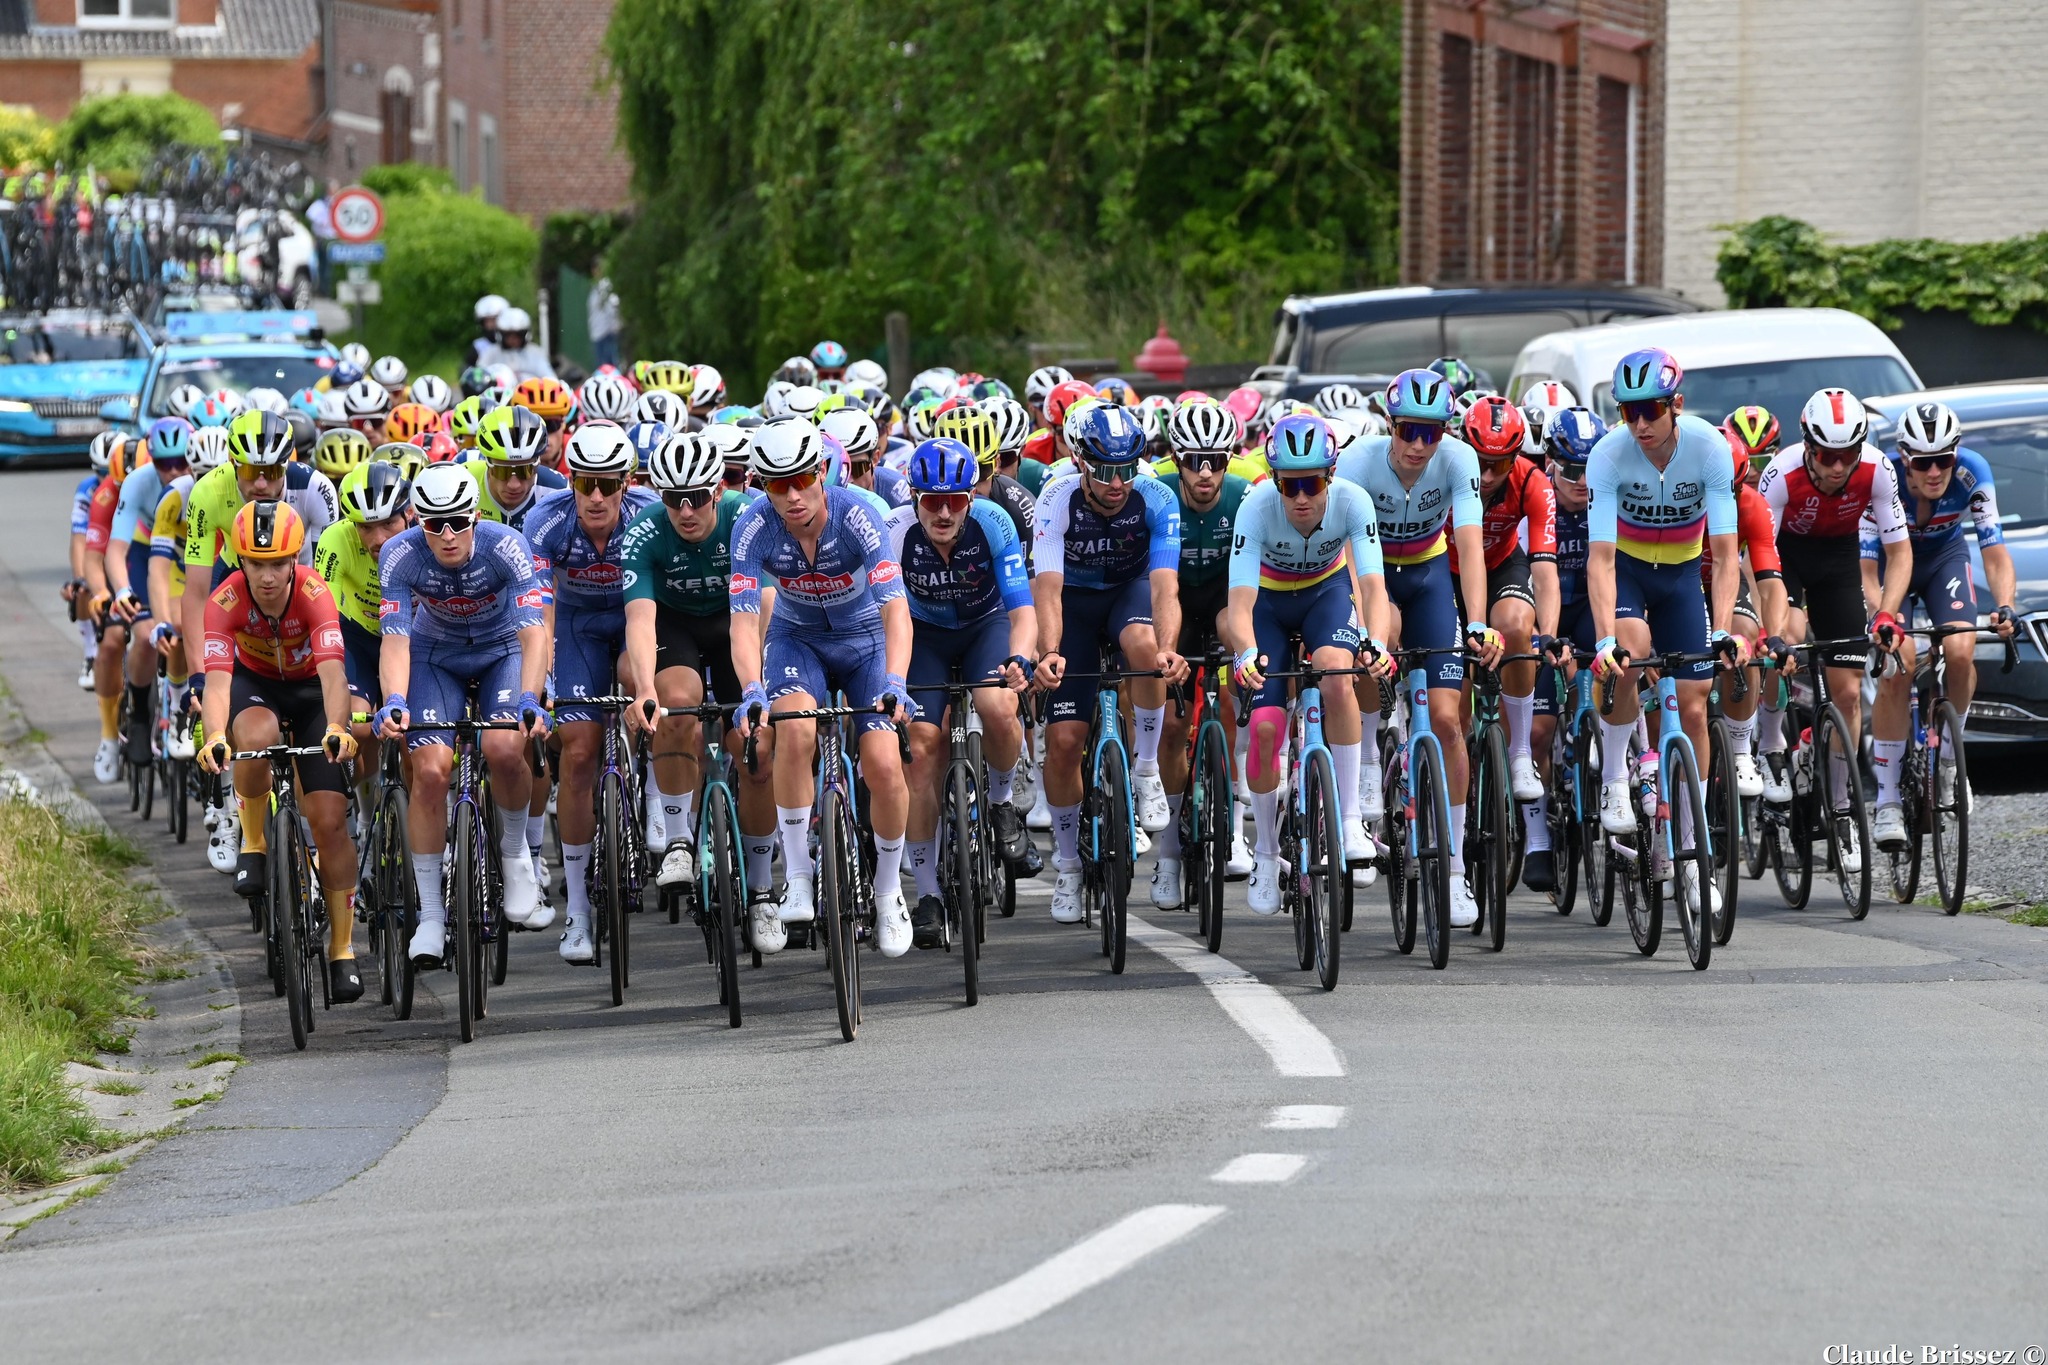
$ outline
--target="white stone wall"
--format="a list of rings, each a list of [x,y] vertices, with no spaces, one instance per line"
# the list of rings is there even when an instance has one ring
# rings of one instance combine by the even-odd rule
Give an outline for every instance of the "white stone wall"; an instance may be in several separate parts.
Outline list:
[[[1668,0],[1664,282],[1689,297],[1712,305],[1724,302],[1713,273],[1721,226],[1776,212],[1802,218],[1838,239],[1860,242],[1901,235],[1984,241],[2048,228],[2048,173],[2037,150],[2048,125],[2048,88],[2032,55],[2048,49],[2048,0]]]

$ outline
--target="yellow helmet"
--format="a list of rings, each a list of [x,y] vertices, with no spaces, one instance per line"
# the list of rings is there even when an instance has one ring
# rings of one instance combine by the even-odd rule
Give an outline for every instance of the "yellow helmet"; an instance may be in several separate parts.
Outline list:
[[[1000,433],[993,416],[977,409],[964,407],[953,409],[939,415],[933,424],[933,437],[956,439],[973,452],[978,465],[984,470],[993,468],[997,461],[1000,444]]]
[[[640,384],[643,391],[662,390],[674,393],[687,400],[692,392],[693,380],[689,367],[678,361],[663,360],[652,362],[647,367]]]
[[[352,469],[368,461],[373,453],[368,437],[352,429],[342,428],[328,431],[320,437],[314,451],[314,464],[318,471],[332,479],[340,479]]]
[[[410,442],[391,442],[378,446],[372,453],[371,458],[376,461],[391,464],[401,469],[408,480],[416,477],[427,464],[426,452]]]

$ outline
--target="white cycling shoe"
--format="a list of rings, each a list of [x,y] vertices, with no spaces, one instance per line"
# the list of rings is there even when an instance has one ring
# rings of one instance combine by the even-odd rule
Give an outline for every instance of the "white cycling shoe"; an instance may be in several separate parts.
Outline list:
[[[95,779],[102,784],[112,784],[118,781],[120,776],[120,740],[111,738],[104,738],[99,741],[95,752],[93,770]]]
[[[1079,923],[1082,917],[1081,896],[1082,872],[1078,869],[1058,871],[1051,903],[1051,916],[1055,922],[1065,924]]]
[[[812,921],[815,917],[814,882],[811,876],[791,876],[786,879],[785,891],[779,907],[779,918],[784,924]]]
[[[1249,876],[1255,864],[1242,825],[1236,823],[1232,833],[1231,845],[1225,865],[1225,872],[1227,880],[1242,880]]]
[[[1362,819],[1352,818],[1343,821],[1343,837],[1345,856],[1348,863],[1357,863],[1370,860],[1375,855],[1375,848]]]
[[[1895,802],[1880,806],[1876,811],[1872,827],[1872,840],[1877,847],[1889,851],[1902,851],[1908,848],[1909,840],[1901,805]]]
[[[903,956],[913,944],[913,928],[901,886],[876,891],[877,932],[878,946],[883,956],[893,958]]]
[[[1839,854],[1840,870],[1845,874],[1856,875],[1861,873],[1863,866],[1863,856],[1856,828],[1852,824],[1842,832]]]
[[[1775,805],[1787,805],[1793,800],[1793,792],[1789,777],[1788,761],[1783,751],[1775,753],[1767,753],[1764,757],[1764,773],[1762,777],[1761,792],[1763,799]]]
[[[1736,790],[1739,796],[1745,799],[1757,798],[1766,794],[1766,786],[1763,775],[1754,756],[1746,753],[1739,753],[1734,756],[1733,763]]]
[[[78,685],[81,690],[89,692],[93,691],[95,687],[95,662],[92,656],[85,656],[78,679]]]
[[[1454,876],[1450,880],[1450,923],[1453,928],[1469,928],[1478,922],[1479,908],[1463,876]]]
[[[1541,799],[1544,793],[1543,783],[1532,756],[1528,754],[1517,754],[1510,757],[1511,780],[1510,784],[1514,800],[1519,803],[1530,803]]]
[[[754,902],[750,909],[751,947],[764,955],[773,955],[783,950],[787,942],[787,930],[780,917],[777,904],[770,899]]]
[[[1282,863],[1278,854],[1254,854],[1254,865],[1248,887],[1249,908],[1257,915],[1272,916],[1279,911],[1281,904],[1281,889]]]
[[[1135,830],[1135,841],[1133,849],[1133,857],[1140,857],[1150,852],[1152,848],[1152,841],[1150,836],[1141,824]]]
[[[1150,892],[1151,903],[1156,907],[1165,910],[1179,909],[1183,901],[1181,863],[1179,859],[1162,856],[1156,862]]]
[[[196,749],[191,729],[184,725],[174,725],[166,728],[165,735],[165,748],[167,756],[173,760],[190,761],[196,757]]]
[[[431,968],[440,967],[446,948],[446,927],[444,922],[423,920],[417,926],[408,944],[408,957],[417,965]]]
[[[539,889],[533,878],[531,862],[523,856],[502,859],[503,899],[505,917],[511,924],[527,928],[537,927],[531,922],[540,905]]]
[[[207,855],[209,864],[218,872],[229,874],[234,873],[240,850],[240,832],[237,816],[222,808],[208,836]]]
[[[1721,907],[1721,896],[1717,882],[1711,880],[1706,884],[1707,896],[1707,907],[1703,917],[1709,924],[1719,912]],[[1687,878],[1686,897],[1689,909],[1697,916],[1701,915],[1698,890],[1699,884],[1697,878]]]
[[[1623,777],[1606,783],[1602,786],[1600,812],[1601,826],[1608,834],[1619,835],[1633,834],[1637,829],[1637,820],[1629,779]]]
[[[1053,820],[1042,782],[1034,792],[1032,803],[1025,817],[1026,828],[1035,831],[1046,831],[1052,828]]]
[[[693,849],[688,843],[679,841],[667,849],[657,875],[657,883],[664,887],[685,885],[695,880],[696,874]]]
[[[1171,817],[1160,774],[1155,767],[1151,772],[1132,772],[1132,785],[1138,824],[1142,832],[1155,833],[1165,829]]]
[[[559,955],[564,962],[574,965],[587,965],[595,961],[595,949],[589,922],[572,915],[568,920],[560,942]]]

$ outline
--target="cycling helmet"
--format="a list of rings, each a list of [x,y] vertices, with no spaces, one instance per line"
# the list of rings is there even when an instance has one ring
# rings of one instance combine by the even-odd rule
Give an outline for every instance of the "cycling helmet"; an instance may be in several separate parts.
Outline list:
[[[1584,464],[1588,461],[1593,448],[1606,433],[1606,425],[1591,409],[1577,405],[1560,410],[1552,415],[1546,427],[1545,449],[1554,462]]]
[[[330,389],[321,393],[316,423],[323,428],[337,428],[347,425],[349,419],[345,391]]]
[[[753,472],[763,480],[800,474],[817,469],[826,453],[822,435],[810,422],[800,418],[786,418],[767,423],[754,433],[750,461]]]
[[[463,370],[459,378],[460,392],[466,397],[476,396],[496,387],[496,381],[489,370],[477,365],[472,365]]]
[[[1168,440],[1176,454],[1202,452],[1227,454],[1235,451],[1242,436],[1242,427],[1238,417],[1231,409],[1211,399],[1204,398],[1184,403],[1176,407],[1168,419],[1167,428]]]
[[[188,462],[193,429],[190,423],[181,418],[167,417],[156,420],[148,429],[147,442],[150,459],[154,462]]]
[[[104,477],[110,475],[114,455],[126,440],[124,433],[107,429],[94,436],[89,446],[88,457],[94,471]]]
[[[640,390],[644,393],[658,390],[670,392],[687,398],[692,390],[692,378],[689,367],[677,360],[659,360],[648,363],[636,376]]]
[[[639,457],[623,429],[615,424],[604,422],[591,422],[580,426],[567,442],[564,459],[572,475],[629,477],[639,469]]]
[[[945,409],[940,401],[926,401],[908,409],[905,418],[905,430],[911,441],[919,443],[934,436],[934,424]]]
[[[1808,446],[1839,450],[1860,447],[1867,438],[1869,426],[1868,415],[1860,400],[1843,388],[1830,388],[1818,390],[1803,407],[1800,420],[1802,437]]]
[[[933,424],[935,438],[950,439],[958,442],[966,448],[981,467],[993,470],[1000,451],[1000,432],[994,418],[976,408],[962,406],[941,414]]]
[[[475,516],[480,507],[480,490],[478,482],[458,464],[430,465],[411,478],[410,503],[419,517]]]
[[[440,417],[432,408],[414,402],[405,402],[393,408],[386,419],[385,439],[389,441],[412,441],[425,432],[439,427]]]
[[[343,513],[351,521],[359,525],[385,521],[402,512],[410,491],[410,482],[404,471],[390,464],[365,460],[352,468],[341,478],[337,492]]]
[[[504,297],[494,294],[488,294],[478,299],[474,307],[474,317],[480,323],[499,317],[511,306]]]
[[[742,405],[723,406],[714,410],[707,419],[707,426],[737,426],[750,429],[761,424],[763,420],[755,409]]]
[[[342,360],[353,365],[360,371],[366,372],[373,361],[371,354],[366,345],[359,342],[353,342],[342,345],[341,350]]]
[[[980,409],[994,420],[998,435],[998,449],[1003,455],[1019,455],[1034,426],[1028,409],[1014,398],[999,397],[984,400]]]
[[[498,387],[502,392],[501,401],[510,401],[511,396],[520,381],[518,375],[509,365],[499,362],[485,367],[496,381]]]
[[[685,401],[673,391],[656,388],[643,393],[633,406],[632,417],[639,422],[659,422],[673,429],[680,429],[687,425],[688,411]]]
[[[229,438],[226,429],[217,427],[194,429],[188,451],[188,462],[195,476],[200,476],[228,462],[230,458]]]
[[[1069,379],[1055,386],[1046,396],[1041,406],[1048,424],[1057,427],[1062,425],[1068,411],[1076,401],[1097,396],[1095,389],[1084,381]]]
[[[467,396],[457,402],[447,416],[446,425],[451,435],[465,448],[474,447],[480,423],[484,417],[498,406],[495,399],[485,394]]]
[[[433,374],[424,374],[413,380],[408,390],[408,395],[412,402],[426,407],[438,414],[451,410],[455,400],[454,391],[440,376]]]
[[[1901,415],[1896,436],[1899,450],[1908,456],[1946,453],[1958,445],[1961,438],[1960,422],[1955,412],[1947,404],[1936,401],[1928,401],[1914,405]],[[1730,422],[1735,421],[1735,414],[1731,414]]]
[[[323,391],[307,386],[295,392],[289,400],[289,408],[300,411],[317,422],[322,416]]]
[[[477,427],[476,448],[490,463],[517,464],[534,464],[542,459],[550,439],[545,422],[528,408],[514,406],[496,408],[483,416]]]
[[[1327,417],[1341,411],[1364,408],[1365,400],[1362,392],[1350,384],[1338,383],[1325,386],[1314,395],[1313,404],[1320,415]]]
[[[1455,395],[1453,399],[1454,408],[1460,421],[1483,397],[1494,396],[1491,390],[1473,389]]]
[[[289,403],[284,394],[276,388],[268,386],[257,386],[248,390],[244,398],[247,407],[283,415],[289,409]]]
[[[1221,403],[1236,416],[1242,426],[1249,426],[1259,414],[1265,402],[1265,396],[1258,390],[1245,385],[1232,390]]]
[[[531,318],[525,310],[515,307],[506,307],[498,315],[497,328],[501,336],[515,333],[523,336],[530,333],[532,324]]]
[[[878,428],[887,426],[892,422],[895,410],[893,401],[882,387],[869,384],[849,383],[842,392],[848,403],[865,411],[876,423]]]
[[[387,443],[377,447],[372,453],[372,462],[388,464],[400,470],[408,480],[416,479],[421,471],[427,467],[426,455],[420,448],[410,443]]]
[[[456,460],[462,454],[462,449],[446,431],[437,427],[423,433],[412,442],[423,450],[429,463],[439,463]]]
[[[1014,392],[1006,382],[996,378],[983,378],[972,385],[969,396],[975,401],[984,403],[994,398],[1014,399]]]
[[[958,388],[959,374],[949,367],[935,366],[922,371],[912,377],[911,385],[913,389],[923,387],[932,389],[942,397],[951,397]]]
[[[613,375],[597,374],[586,380],[578,391],[579,410],[586,420],[593,419],[604,420],[623,424],[631,420],[635,412],[635,396],[622,379]]]
[[[872,418],[860,408],[847,406],[838,408],[826,414],[819,422],[820,431],[835,438],[845,450],[849,458],[858,461],[872,461],[876,456],[881,444],[880,432]]]
[[[1095,387],[1096,394],[1105,400],[1118,406],[1129,407],[1137,405],[1138,397],[1135,388],[1126,380],[1119,377],[1111,376],[1096,382]]]
[[[817,367],[805,356],[793,356],[784,361],[772,376],[773,380],[785,382],[793,386],[814,386],[818,378]]]
[[[1462,425],[1463,438],[1476,449],[1482,462],[1493,463],[1514,459],[1523,450],[1527,424],[1520,409],[1502,395],[1488,394],[1477,398],[1465,414]]]
[[[303,413],[295,410],[290,410],[282,415],[290,428],[294,457],[302,461],[310,456],[316,443],[319,433],[315,423]]]
[[[912,455],[907,474],[910,486],[916,493],[972,493],[979,479],[976,457],[964,443],[953,438],[939,437],[920,443]]]
[[[1078,418],[1067,430],[1068,441],[1080,458],[1094,464],[1122,464],[1136,461],[1142,456],[1148,439],[1145,430],[1133,413],[1112,404],[1098,402],[1079,413]]]
[[[1411,369],[1398,374],[1386,391],[1387,414],[1391,420],[1450,424],[1455,414],[1452,389],[1444,377],[1432,369]]]
[[[1749,481],[1754,463],[1769,458],[1777,449],[1780,439],[1780,425],[1765,408],[1755,405],[1747,405],[1733,410],[1724,421],[1721,429],[1730,446],[1736,484]]]
[[[520,382],[514,390],[512,401],[533,411],[544,419],[562,420],[568,416],[573,400],[568,387],[555,378],[537,376]]]
[[[809,360],[818,372],[829,369],[843,370],[848,364],[850,359],[847,351],[840,343],[830,340],[825,340],[816,344],[809,353]]]
[[[1371,416],[1363,408],[1341,410],[1336,414],[1323,419],[1329,428],[1335,454],[1340,456],[1352,446],[1363,433],[1364,429],[1357,419]]]
[[[666,491],[714,487],[723,480],[725,459],[720,447],[702,433],[681,432],[669,434],[651,455],[648,465],[649,479],[656,488]]]
[[[1577,406],[1577,400],[1566,385],[1556,381],[1543,381],[1532,385],[1522,394],[1521,405],[1525,426],[1523,452],[1533,457],[1542,453],[1545,426],[1553,413],[1566,407]]]
[[[747,429],[732,424],[719,424],[706,427],[699,435],[716,451],[725,466],[744,466],[748,465],[751,434]]]
[[[244,413],[236,418],[228,429],[230,456],[236,464],[243,467],[266,468],[284,465],[290,458],[292,451],[291,429],[287,422],[275,414],[258,410]]]
[[[642,421],[625,428],[626,439],[635,452],[636,472],[642,476],[648,473],[650,460],[653,454],[669,437],[672,428],[662,422]]]
[[[819,416],[820,406],[828,396],[814,385],[798,385],[781,396],[785,414],[801,417],[815,422]]]
[[[368,377],[390,390],[402,390],[407,383],[409,372],[404,362],[394,355],[386,355],[376,359],[369,367]]]
[[[705,412],[723,405],[726,398],[726,383],[720,371],[707,364],[697,364],[688,367],[687,388],[690,409],[694,412]]]
[[[350,386],[345,395],[344,402],[348,417],[352,420],[384,420],[390,409],[389,392],[372,380],[366,378]]]
[[[206,394],[194,384],[184,383],[173,388],[166,401],[166,408],[168,415],[190,419],[195,409],[205,400]]]
[[[235,515],[231,524],[230,543],[238,559],[260,561],[295,559],[304,547],[306,530],[303,520],[288,502],[266,499],[245,503]]]
[[[1626,355],[1617,363],[1613,374],[1612,397],[1616,404],[1638,401],[1669,400],[1678,393],[1683,381],[1683,370],[1668,352],[1655,347],[1637,350]]]
[[[1055,364],[1037,368],[1027,377],[1024,390],[1026,402],[1031,405],[1042,407],[1049,394],[1059,385],[1073,380],[1074,376],[1067,370]]]
[[[862,358],[850,362],[847,366],[843,378],[848,385],[860,384],[886,391],[888,384],[888,376],[886,368],[874,360]]]
[[[1328,426],[1320,416],[1293,415],[1281,419],[1272,429],[1267,444],[1267,459],[1275,475],[1298,472],[1325,472],[1334,465],[1336,456],[1335,444]]]
[[[1456,357],[1439,357],[1425,368],[1443,377],[1451,390],[1453,397],[1480,387],[1483,382],[1479,374],[1471,365]]]
[[[362,366],[344,358],[336,363],[330,375],[330,389],[345,390],[366,377]]]
[[[319,439],[314,452],[314,463],[316,468],[331,479],[340,478],[354,468],[367,462],[371,456],[371,444],[366,436],[352,429],[329,431]]]
[[[789,415],[785,397],[797,387],[792,381],[778,379],[770,382],[764,392],[760,408],[763,415],[770,418],[774,418]]]
[[[242,411],[229,390],[221,390],[209,395],[190,412],[189,419],[197,426],[225,426]]]

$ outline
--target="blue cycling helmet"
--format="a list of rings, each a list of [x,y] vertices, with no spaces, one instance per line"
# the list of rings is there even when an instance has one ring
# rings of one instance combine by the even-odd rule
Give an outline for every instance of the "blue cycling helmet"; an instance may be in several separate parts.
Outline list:
[[[150,458],[154,461],[170,461],[183,462],[188,460],[193,427],[185,418],[165,417],[154,422],[147,432],[147,442]]]
[[[1459,358],[1446,356],[1434,360],[1427,368],[1445,378],[1449,384],[1454,398],[1482,387],[1481,379],[1474,367]]]
[[[979,479],[978,465],[973,453],[962,441],[944,437],[925,440],[915,448],[910,464],[907,481],[917,493],[972,493]]]
[[[1096,464],[1128,464],[1140,460],[1150,438],[1135,410],[1105,403],[1087,408],[1081,415],[1079,429],[1067,433],[1079,459]]]
[[[1273,427],[1267,442],[1267,459],[1274,474],[1325,472],[1335,464],[1336,447],[1327,424],[1319,417],[1298,415],[1285,418]]]
[[[1005,382],[996,378],[985,378],[975,382],[970,391],[972,397],[978,402],[985,401],[991,398],[1014,400],[1015,396],[1010,386]]]
[[[1389,420],[1439,423],[1449,425],[1456,413],[1452,386],[1443,375],[1429,369],[1409,369],[1397,375],[1386,391],[1386,407]]]
[[[644,474],[648,469],[651,456],[667,440],[670,430],[667,424],[644,420],[629,427],[626,432],[627,439],[636,451],[639,471]]]
[[[1612,395],[1616,404],[1639,401],[1668,400],[1677,394],[1683,381],[1683,370],[1669,352],[1653,347],[1630,352],[1617,363],[1613,377]]]
[[[343,391],[364,378],[364,371],[361,366],[351,361],[344,359],[337,362],[333,368],[330,383],[331,390]]]
[[[817,369],[843,369],[849,362],[849,355],[844,346],[834,340],[825,340],[816,344],[810,352],[809,359]]]
[[[1582,464],[1586,463],[1594,446],[1606,433],[1607,428],[1601,418],[1586,406],[1574,406],[1553,412],[1545,426],[1544,445],[1551,458],[1557,462]]]
[[[321,392],[313,387],[305,387],[294,393],[289,400],[289,408],[303,413],[309,418],[317,422],[321,415]]]

